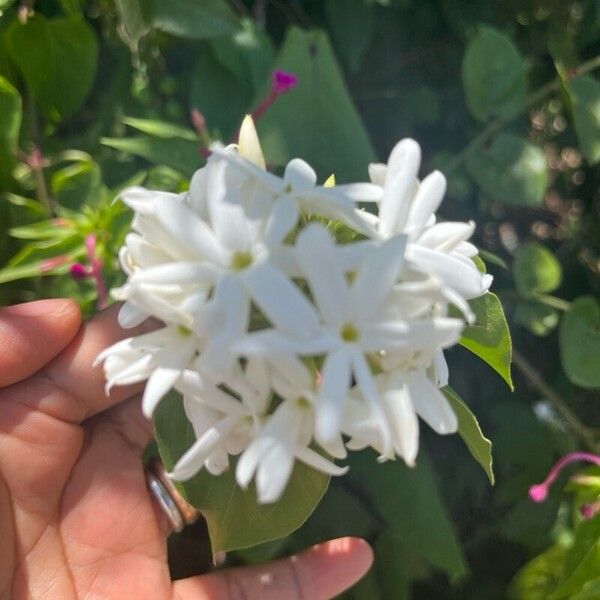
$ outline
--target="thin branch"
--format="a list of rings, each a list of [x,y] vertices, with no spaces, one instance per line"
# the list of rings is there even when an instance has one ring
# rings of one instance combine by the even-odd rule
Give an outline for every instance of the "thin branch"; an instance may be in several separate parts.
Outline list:
[[[551,94],[559,90],[562,84],[562,79],[558,77],[543,85],[527,97],[524,104],[523,110],[518,114],[506,119],[499,119],[491,122],[477,135],[457,154],[444,167],[444,172],[447,174],[453,171],[461,165],[472,148],[485,144],[498,130],[511,122],[530,108],[536,105]],[[567,76],[569,80],[588,73],[600,67],[600,55],[582,63],[578,68],[568,71]]]
[[[582,423],[575,413],[568,407],[566,403],[561,397],[545,380],[536,368],[519,352],[513,348],[512,359],[514,364],[526,378],[530,385],[539,391],[552,405],[565,421],[569,427],[585,444],[587,448],[595,452],[597,448],[595,437],[592,431]]]

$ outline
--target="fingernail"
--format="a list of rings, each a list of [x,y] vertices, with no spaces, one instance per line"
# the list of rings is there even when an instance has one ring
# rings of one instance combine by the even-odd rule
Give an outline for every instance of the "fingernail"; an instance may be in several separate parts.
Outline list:
[[[73,301],[68,299],[45,299],[6,307],[2,309],[5,314],[22,317],[39,317],[43,316],[52,317],[58,317],[64,313],[72,307]]]

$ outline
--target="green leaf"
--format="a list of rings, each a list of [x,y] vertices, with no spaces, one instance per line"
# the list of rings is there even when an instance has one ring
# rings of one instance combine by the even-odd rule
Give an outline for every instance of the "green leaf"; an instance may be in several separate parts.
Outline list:
[[[299,527],[310,515],[326,491],[330,478],[297,462],[285,492],[276,504],[262,505],[257,503],[254,485],[243,491],[235,481],[235,460],[225,474],[215,478],[204,470],[190,480],[179,485],[183,493],[189,502],[200,510],[207,521],[213,553],[245,548],[286,536]],[[177,460],[195,441],[193,430],[185,415],[181,399],[175,394],[170,394],[159,406],[154,417],[156,437],[161,457],[167,469],[171,469]]]
[[[582,296],[575,300],[563,317],[560,325],[559,336],[561,363],[569,379],[576,385],[586,388],[600,388],[600,303],[593,296]]]
[[[156,165],[165,165],[180,171],[189,177],[200,167],[201,161],[198,150],[198,144],[189,140],[142,137],[134,137],[130,138],[101,138],[101,143],[107,146],[123,152],[141,157]]]
[[[570,600],[598,600],[600,597],[600,578],[595,579],[585,583],[580,592],[571,597]]]
[[[495,481],[493,470],[492,445],[491,441],[485,437],[476,418],[464,402],[455,391],[449,385],[442,389],[442,390],[449,401],[458,419],[458,432],[475,460],[480,464],[488,477],[491,484],[494,485]]]
[[[555,545],[526,564],[517,574],[511,583],[509,590],[509,598],[516,600],[547,600],[557,584],[561,567],[564,559],[565,549],[559,545]]]
[[[326,34],[321,31],[304,31],[293,27],[287,34],[274,68],[293,73],[298,77],[298,86],[279,98],[258,122],[257,126],[267,162],[271,164],[282,165],[294,157],[301,156],[317,170],[322,180],[334,172],[338,182],[361,180],[367,176],[366,165],[375,159],[374,152],[364,127],[348,93]]]
[[[199,143],[197,134],[191,129],[175,124],[163,121],[151,119],[145,119],[129,117],[124,117],[122,120],[124,124],[149,135],[155,137],[170,139],[174,138],[183,139]]]
[[[50,186],[53,194],[60,206],[75,210],[85,203],[92,204],[97,204],[102,194],[102,179],[99,165],[92,161],[88,160],[75,162],[52,173]]]
[[[488,148],[477,146],[473,147],[466,156],[466,167],[468,172],[485,194],[503,203],[511,205],[540,206],[548,184],[548,174],[545,157],[542,150],[513,134],[507,133],[499,133]]]
[[[509,37],[493,28],[482,26],[467,46],[463,59],[462,68],[463,84],[467,105],[472,115],[479,121],[485,121],[492,117],[509,118],[516,116],[525,108],[526,82],[525,63],[518,50]]]
[[[360,490],[362,495],[385,522],[385,531],[405,545],[410,554],[420,556],[435,567],[443,571],[453,580],[461,579],[467,572],[467,566],[459,542],[439,493],[431,464],[424,450],[421,448],[417,467],[413,469],[407,467],[400,461],[377,462],[375,453],[371,451],[354,452],[349,455],[350,470],[346,476],[349,480],[351,485]]]
[[[39,13],[24,24],[16,21],[9,31],[9,48],[12,59],[21,72],[36,103],[48,118],[58,121],[76,111],[85,100],[93,84],[96,70],[98,45],[94,31],[85,21],[79,18],[67,18],[47,19]]]
[[[511,390],[514,390],[510,369],[512,346],[509,329],[500,300],[495,294],[489,292],[468,302],[475,315],[475,323],[464,330],[460,343],[464,347],[468,349],[487,363],[505,380]]]
[[[546,304],[532,300],[518,301],[514,315],[515,322],[523,326],[536,336],[546,336],[558,325],[559,319],[559,314],[557,310]]]
[[[562,279],[562,270],[560,264],[550,250],[540,244],[534,242],[522,245],[517,251],[513,265],[513,274],[516,288],[519,294],[526,298],[530,298],[536,295],[549,293],[558,288]]]
[[[593,165],[600,161],[600,83],[591,76],[580,76],[567,83],[566,88],[569,94],[574,123],[581,150],[588,162]]]
[[[484,260],[487,263],[495,265],[505,270],[508,270],[508,266],[504,259],[496,254],[486,250],[479,249],[479,254],[480,258]]]
[[[10,175],[13,166],[15,162],[15,157],[19,139],[19,134],[22,116],[22,106],[20,94],[6,79],[0,76],[0,182],[6,180]]]
[[[215,131],[226,141],[236,132],[245,114],[252,110],[258,94],[270,80],[269,76],[274,62],[274,50],[270,39],[250,21],[246,19],[242,21],[242,29],[231,36],[214,39],[199,53],[192,75],[192,84],[189,104],[203,113],[210,131]]]
[[[239,29],[239,21],[235,14],[229,7],[228,3],[221,0],[148,0],[148,8],[144,7],[149,23],[156,29],[180,37],[197,40],[211,38],[231,34]]]
[[[574,540],[565,557],[560,579],[556,588],[549,598],[555,600],[570,598],[576,593],[581,592],[585,584],[598,578],[600,571],[600,517],[597,516],[591,519],[580,521],[576,527]]]
[[[327,0],[325,4],[325,13],[334,45],[341,59],[351,71],[355,71],[360,67],[362,59],[372,40],[374,32],[374,26],[373,11],[367,0]]]

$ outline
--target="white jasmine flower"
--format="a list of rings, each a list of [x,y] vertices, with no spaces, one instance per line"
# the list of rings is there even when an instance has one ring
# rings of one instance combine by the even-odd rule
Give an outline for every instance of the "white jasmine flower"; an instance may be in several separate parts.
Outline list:
[[[383,197],[379,205],[379,214],[376,223],[377,231],[384,239],[397,234],[405,234],[408,239],[406,251],[406,268],[433,276],[441,282],[441,291],[448,301],[456,305],[471,319],[472,315],[466,300],[482,295],[490,286],[492,279],[490,275],[480,273],[470,258],[477,254],[477,249],[467,241],[474,231],[474,223],[451,222],[437,223],[435,214],[441,203],[446,190],[446,179],[442,173],[436,170],[419,182],[417,178],[421,160],[421,152],[418,143],[411,139],[404,139],[395,146],[391,153],[387,164],[370,164],[369,171],[371,180],[383,188]]]

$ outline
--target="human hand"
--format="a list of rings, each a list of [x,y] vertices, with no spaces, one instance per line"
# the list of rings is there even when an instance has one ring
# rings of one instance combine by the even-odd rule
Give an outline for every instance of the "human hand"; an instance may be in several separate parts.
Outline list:
[[[116,307],[109,308],[83,325],[77,305],[70,300],[45,300],[0,309],[0,599],[45,598],[67,600],[78,598],[119,599],[254,599],[329,598],[349,587],[366,572],[372,561],[372,551],[363,540],[349,538],[323,543],[296,556],[260,566],[237,568],[171,582],[167,563],[166,540],[169,525],[147,491],[141,456],[152,434],[151,424],[141,414],[137,388],[116,388],[106,398],[102,370],[91,366],[99,351],[121,338],[141,331],[121,331],[116,320]]]

